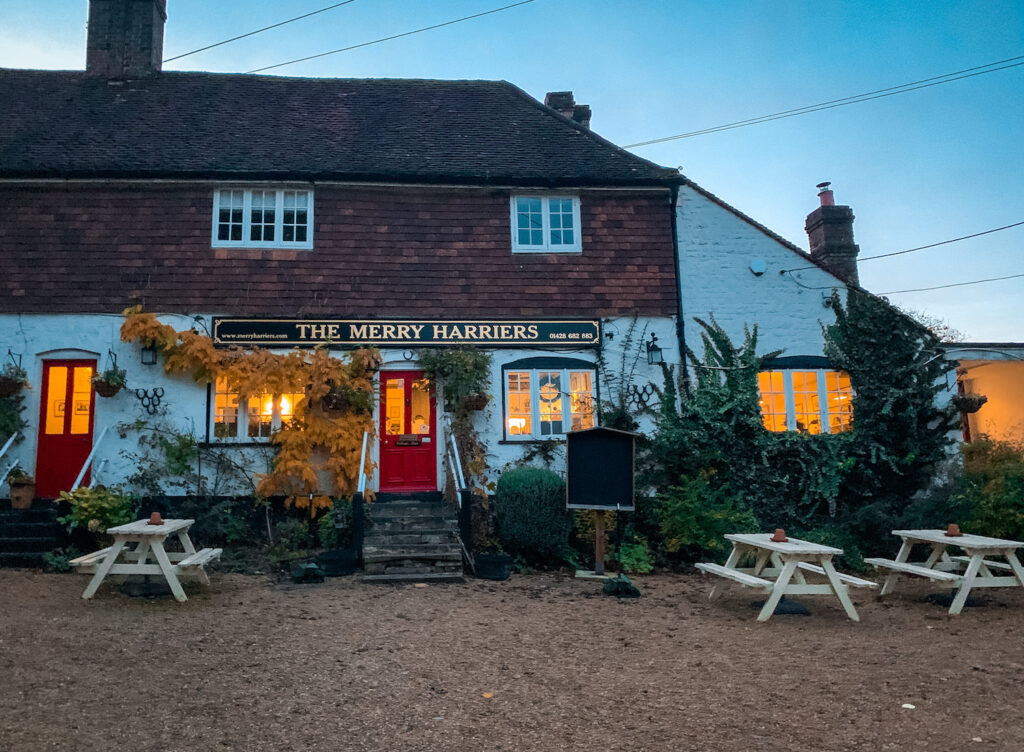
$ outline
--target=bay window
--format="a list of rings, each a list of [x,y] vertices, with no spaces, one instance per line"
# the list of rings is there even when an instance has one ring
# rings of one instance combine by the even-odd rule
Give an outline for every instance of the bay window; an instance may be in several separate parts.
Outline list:
[[[852,402],[853,394],[848,373],[823,369],[804,370],[765,370],[758,374],[761,413],[765,427],[773,431],[793,430],[806,434],[837,433],[849,430],[852,426],[853,412]]]
[[[595,427],[595,402],[596,374],[591,364],[573,359],[533,358],[510,364],[503,369],[504,409],[504,431],[506,439],[545,439],[562,436],[571,431]]]

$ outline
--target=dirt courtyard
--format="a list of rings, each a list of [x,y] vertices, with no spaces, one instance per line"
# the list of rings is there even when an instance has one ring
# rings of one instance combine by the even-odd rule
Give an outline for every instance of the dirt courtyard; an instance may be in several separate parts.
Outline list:
[[[79,599],[87,577],[0,569],[0,749],[9,752],[56,750],[477,750],[1011,750],[1024,742],[1024,639],[1024,591],[987,591],[958,618],[924,599],[929,586],[905,587],[883,602],[856,590],[861,623],[848,622],[837,602],[823,597],[803,597],[811,616],[776,616],[766,624],[755,623],[754,592],[731,585],[714,603],[706,600],[710,577],[667,575],[635,578],[643,597],[624,601],[600,594],[600,584],[555,574],[515,575],[508,581],[422,587],[363,585],[350,576],[308,586],[213,572],[211,588],[191,589],[189,602],[129,598],[107,583],[91,602]]]

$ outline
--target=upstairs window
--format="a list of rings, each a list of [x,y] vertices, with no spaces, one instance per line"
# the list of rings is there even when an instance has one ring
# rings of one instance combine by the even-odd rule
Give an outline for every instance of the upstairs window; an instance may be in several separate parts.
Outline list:
[[[222,189],[214,192],[212,243],[214,247],[258,247],[312,249],[313,193],[308,190],[278,189]]]
[[[853,393],[848,373],[819,369],[814,370],[778,370],[764,371],[758,374],[761,413],[765,427],[773,431],[783,431],[792,430],[807,434],[838,433],[852,428],[852,405]]]
[[[214,441],[259,441],[267,439],[293,416],[295,407],[306,396],[301,393],[275,395],[271,394],[253,395],[246,399],[241,399],[239,393],[229,390],[226,379],[220,377],[215,384],[210,421],[210,435]]]
[[[512,196],[511,203],[512,251],[520,253],[537,252],[545,253],[564,252],[581,252],[580,217],[580,206],[578,197],[566,196]]]

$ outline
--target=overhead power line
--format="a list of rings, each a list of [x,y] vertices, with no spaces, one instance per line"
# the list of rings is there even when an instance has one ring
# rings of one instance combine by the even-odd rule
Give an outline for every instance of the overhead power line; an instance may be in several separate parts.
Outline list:
[[[374,40],[284,62],[247,71],[247,73],[256,73],[298,63],[364,47],[420,33],[496,13],[534,2],[534,0],[522,0],[515,3],[483,12],[455,19],[445,22]]]
[[[880,295],[887,295],[934,290],[971,285],[1024,277],[1024,273],[958,283],[954,283],[929,287],[917,288],[877,293]]]
[[[1021,55],[958,71],[916,81],[837,99],[698,130],[626,145],[622,148],[634,148],[749,126],[772,121],[873,100],[952,82],[1024,65],[1024,55]]]
[[[166,63],[199,53],[220,46],[298,21],[354,2],[356,0],[344,0],[344,1],[277,23],[237,36],[212,44],[161,61]]]
[[[865,261],[898,256],[966,240],[1005,230],[1024,225],[1024,221],[1020,221],[1015,223],[955,238],[917,247],[899,251],[862,257],[857,258],[858,263]],[[790,272],[819,268],[815,265],[808,265],[784,270],[784,272]]]

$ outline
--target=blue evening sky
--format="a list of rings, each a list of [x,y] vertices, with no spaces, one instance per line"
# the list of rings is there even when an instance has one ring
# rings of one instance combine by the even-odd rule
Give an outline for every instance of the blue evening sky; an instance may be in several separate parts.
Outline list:
[[[1024,0],[864,0],[841,2],[705,0],[539,0],[459,24],[271,71],[276,75],[328,77],[395,77],[508,80],[540,100],[547,91],[570,90],[593,109],[593,130],[617,144],[630,144],[911,82],[1024,54]],[[838,202],[854,208],[856,240],[865,256],[928,244],[1024,220],[1024,68],[1020,66],[914,92],[759,125],[633,149],[638,155],[675,168],[745,213],[806,249],[803,219],[817,204],[815,183],[830,179]],[[239,72],[416,29],[511,4],[511,0],[357,0],[317,16],[168,64],[167,69]],[[861,284],[877,293],[1024,273],[1024,226],[930,250],[861,264]],[[84,68],[87,0],[0,0],[0,63],[1,67]],[[958,288],[891,295],[893,302],[942,318],[973,340],[1024,341],[1024,277]],[[165,50],[168,57],[332,4],[330,0],[247,1],[169,0]]]

